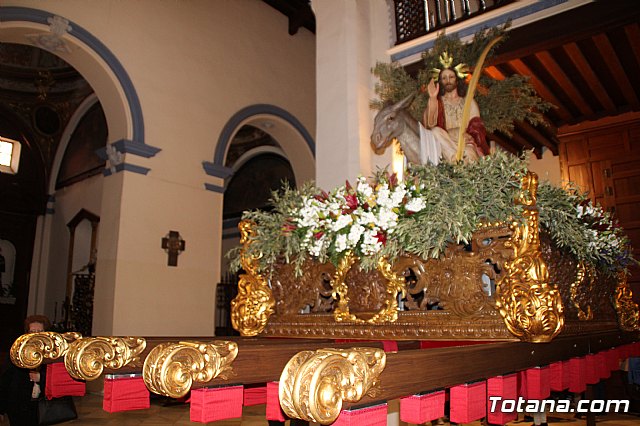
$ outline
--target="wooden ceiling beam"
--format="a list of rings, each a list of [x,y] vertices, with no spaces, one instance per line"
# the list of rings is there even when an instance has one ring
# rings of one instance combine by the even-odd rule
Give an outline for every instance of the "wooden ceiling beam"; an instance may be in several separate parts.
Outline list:
[[[489,139],[494,141],[504,149],[509,152],[515,155],[519,155],[522,150],[522,147],[517,146],[509,139],[505,138],[498,134],[493,133],[489,135]]]
[[[639,67],[640,65],[640,26],[636,21],[636,23],[628,25],[624,27],[626,36],[629,43],[634,53],[635,60]]]
[[[558,64],[549,51],[542,51],[535,53],[535,56],[549,72],[553,79],[566,91],[574,105],[579,109],[583,116],[587,117],[591,117],[594,115],[594,111],[590,107],[572,81]]]
[[[575,8],[509,31],[507,39],[496,48],[495,54],[491,60],[490,64],[499,64],[529,55],[533,52],[555,48],[572,41],[590,38],[594,34],[616,27],[639,21],[640,9],[635,1],[596,1]]]
[[[619,85],[625,99],[634,110],[640,109],[640,102],[631,83],[628,78],[624,69],[618,58],[616,53],[609,39],[606,34],[596,34],[593,38],[595,44],[604,61],[610,70],[614,78]]]
[[[517,121],[518,126],[539,144],[548,148],[554,155],[558,155],[558,145],[559,141],[557,139],[551,140],[546,137],[535,127],[529,123],[525,121]]]
[[[497,80],[504,80],[506,77],[497,67],[493,66],[489,66],[484,68],[484,73],[490,77],[491,78]]]
[[[523,149],[532,150],[538,159],[542,159],[542,146],[537,143],[530,140],[522,136],[517,132],[513,132],[512,139],[514,142],[523,147]]]
[[[605,110],[615,112],[616,108],[613,102],[601,82],[601,79],[598,78],[579,47],[574,41],[563,46],[563,49],[584,78],[594,93],[596,97]]]
[[[541,97],[555,105],[556,107],[555,111],[561,119],[567,122],[571,122],[572,116],[561,102],[553,93],[536,75],[521,59],[515,59],[508,62],[516,72],[522,75],[530,77],[530,80],[537,92]]]

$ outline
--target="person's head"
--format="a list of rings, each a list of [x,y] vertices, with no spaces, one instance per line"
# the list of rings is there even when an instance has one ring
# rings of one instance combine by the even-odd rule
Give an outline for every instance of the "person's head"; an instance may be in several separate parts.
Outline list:
[[[25,333],[30,333],[46,331],[50,328],[50,321],[46,316],[42,315],[31,315],[26,318],[24,322]]]
[[[465,96],[467,91],[467,87],[464,81],[458,77],[455,70],[451,68],[446,68],[441,70],[438,76],[438,82],[440,86],[439,95],[442,96],[446,93],[452,92],[453,90],[457,90],[458,96],[463,97]]]

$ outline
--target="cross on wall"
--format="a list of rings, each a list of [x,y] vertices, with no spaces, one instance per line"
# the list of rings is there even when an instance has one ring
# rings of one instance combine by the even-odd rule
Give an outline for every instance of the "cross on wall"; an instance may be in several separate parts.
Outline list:
[[[170,231],[162,240],[162,247],[168,255],[168,266],[177,266],[178,255],[185,250],[186,242],[183,240],[178,231]]]

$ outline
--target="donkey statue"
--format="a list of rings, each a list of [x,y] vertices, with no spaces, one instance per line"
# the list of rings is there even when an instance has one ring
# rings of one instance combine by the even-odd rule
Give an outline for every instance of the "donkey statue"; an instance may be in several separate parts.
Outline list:
[[[370,141],[373,151],[380,156],[394,139],[398,141],[408,162],[418,165],[423,165],[429,163],[437,165],[441,159],[448,162],[455,162],[457,146],[446,134],[446,130],[436,127],[429,129],[424,128],[411,114],[408,109],[415,97],[415,93],[394,104],[388,105],[379,111],[374,120],[374,126]],[[466,161],[478,159],[478,155],[470,144],[466,144],[464,153]]]

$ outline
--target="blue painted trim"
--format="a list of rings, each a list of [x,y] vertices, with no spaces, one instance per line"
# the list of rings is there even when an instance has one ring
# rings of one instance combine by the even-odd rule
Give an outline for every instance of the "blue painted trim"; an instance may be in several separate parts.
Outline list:
[[[144,132],[144,121],[139,99],[134,86],[129,77],[126,71],[112,52],[95,37],[86,30],[74,22],[69,21],[71,28],[69,34],[80,40],[98,55],[109,67],[115,75],[123,90],[128,104],[132,122],[132,139],[138,143],[144,144],[145,137]],[[49,26],[47,19],[55,15],[48,12],[36,9],[17,7],[0,7],[0,21],[25,21]]]
[[[48,214],[53,214],[55,213],[55,209],[53,208],[46,208],[46,209],[45,213]]]
[[[510,20],[512,21],[554,6],[567,2],[569,0],[541,0],[527,6],[507,13],[465,28],[450,34],[455,35],[461,39],[474,34],[482,29],[494,27],[501,25]],[[391,55],[391,61],[397,61],[423,52],[432,48],[435,42],[435,38],[431,40]]]
[[[284,109],[273,105],[265,104],[256,104],[244,108],[234,114],[226,124],[223,129],[218,140],[214,157],[213,164],[217,166],[224,167],[224,162],[228,146],[230,145],[234,133],[240,124],[248,118],[256,115],[267,114],[279,117],[291,124],[302,136],[307,144],[315,159],[315,142],[309,133],[298,119]]]
[[[56,201],[56,199],[55,194],[50,194],[49,193],[47,202],[52,202],[52,203]]]
[[[115,167],[116,172],[127,171],[144,175],[146,175],[151,169],[144,167],[126,163],[122,163]],[[109,176],[113,174],[109,168],[105,168],[103,171],[103,176]]]
[[[103,148],[99,148],[94,151],[95,153],[101,160],[106,161],[108,158],[108,156],[106,152],[106,147],[101,147]]]
[[[211,162],[203,162],[203,167],[207,175],[217,177],[223,179],[227,179],[234,175],[234,171],[232,168],[227,167],[218,165]]]
[[[211,191],[218,193],[222,193],[222,195],[225,191],[225,188],[220,186],[208,183],[205,183],[204,185],[206,190]]]
[[[139,142],[123,139],[121,139],[111,144],[120,152],[129,153],[143,157],[148,158],[155,156],[162,149]]]

